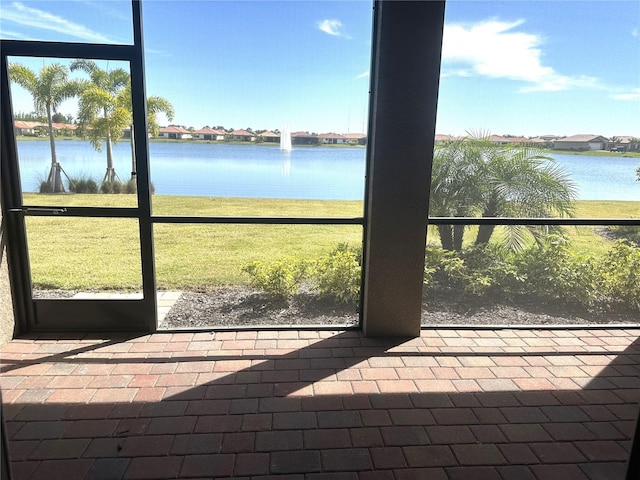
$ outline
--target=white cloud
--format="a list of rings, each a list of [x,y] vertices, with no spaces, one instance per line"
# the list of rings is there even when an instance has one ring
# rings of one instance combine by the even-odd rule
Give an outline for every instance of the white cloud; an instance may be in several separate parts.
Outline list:
[[[626,93],[613,95],[613,99],[632,101],[636,101],[640,100],[640,88],[635,88],[637,89],[633,89],[630,93]]]
[[[2,38],[8,38],[21,39],[24,37],[22,33],[12,31],[2,30],[1,33]]]
[[[337,19],[326,19],[317,22],[317,27],[322,31],[328,34],[333,36],[337,36],[349,39],[352,38],[343,31],[344,27],[343,23]]]
[[[114,43],[107,37],[91,30],[82,25],[76,23],[54,14],[41,10],[29,7],[20,2],[13,2],[9,8],[5,7],[2,13],[4,21],[11,22],[30,27],[45,30],[52,31],[76,38],[87,42],[108,43]]]
[[[598,80],[592,77],[580,76],[574,77],[560,74],[553,68],[543,63],[541,46],[544,42],[542,36],[515,30],[525,23],[522,19],[509,22],[492,19],[473,24],[449,24],[444,26],[443,53],[443,71],[445,75],[469,76],[473,74],[493,78],[503,78],[526,83],[520,91],[556,91],[579,87],[597,88]]]
[[[356,79],[366,78],[370,76],[370,73],[368,69],[367,71],[366,71],[362,73],[357,75],[355,78]]]
[[[442,70],[441,74],[441,78],[456,76],[461,77],[468,77],[472,76],[472,72],[468,70],[462,69],[450,70],[452,69],[445,69],[447,70]]]
[[[106,14],[113,18],[125,22],[130,23],[132,22],[131,9],[131,2],[124,0],[111,0],[107,1],[103,0],[74,0],[97,10],[102,14]]]
[[[635,37],[638,37],[640,35],[638,27],[634,28],[631,32],[631,35]]]

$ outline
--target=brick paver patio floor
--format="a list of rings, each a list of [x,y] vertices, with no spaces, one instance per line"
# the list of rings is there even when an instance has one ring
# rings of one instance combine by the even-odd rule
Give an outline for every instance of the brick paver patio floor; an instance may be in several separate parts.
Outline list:
[[[640,397],[640,329],[574,330],[438,330],[423,330],[420,338],[407,340],[371,340],[354,331],[253,331],[101,336],[93,334],[36,335],[12,341],[1,350],[3,403],[14,476],[17,480],[212,478],[306,480],[451,480],[464,479],[529,480],[623,479]]]

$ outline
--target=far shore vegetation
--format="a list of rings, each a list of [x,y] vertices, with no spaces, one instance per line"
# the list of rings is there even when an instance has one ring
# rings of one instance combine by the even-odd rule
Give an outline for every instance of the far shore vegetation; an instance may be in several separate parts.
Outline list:
[[[558,154],[569,155],[581,155],[603,157],[607,157],[640,158],[640,151],[617,152],[613,152],[605,150],[588,150],[584,151],[566,150],[542,149],[540,150],[548,155]],[[192,139],[178,139],[150,138],[148,142],[157,143],[188,143],[221,144],[244,145],[256,145],[268,147],[279,147],[279,144],[270,142],[221,141]],[[353,144],[320,144],[316,145],[295,145],[296,148],[312,147],[343,148],[363,148],[366,146]],[[20,135],[15,138],[21,141],[48,141],[47,137],[37,136]],[[65,141],[83,141],[83,139],[77,136],[55,135],[56,140]]]
[[[187,143],[210,144],[241,145],[254,145],[268,147],[280,147],[279,143],[271,142],[253,142],[243,141],[223,140],[219,141],[213,140],[187,139],[172,139],[152,137],[147,140],[152,143]],[[347,143],[343,144],[324,144],[302,145],[295,145],[296,148],[346,148],[365,148],[365,145],[360,145],[352,143]],[[71,135],[55,135],[56,140],[67,141],[85,141],[83,138]],[[21,141],[42,141],[47,139],[41,136],[34,136],[20,135],[15,137]]]

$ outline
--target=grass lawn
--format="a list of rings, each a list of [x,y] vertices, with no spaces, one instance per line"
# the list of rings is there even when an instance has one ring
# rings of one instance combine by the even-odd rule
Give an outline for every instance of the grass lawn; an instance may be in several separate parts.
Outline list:
[[[250,225],[154,224],[155,262],[158,286],[163,289],[188,288],[247,283],[250,277],[241,271],[243,265],[253,260],[269,261],[281,257],[314,258],[330,250],[338,243],[361,244],[363,227],[347,225]],[[131,219],[113,219],[27,216],[27,231],[33,280],[36,287],[72,289],[139,289],[141,284],[138,223]],[[177,196],[153,196],[153,211],[160,215],[357,217],[362,216],[363,202],[181,197]],[[135,197],[131,195],[90,195],[64,194],[52,195],[24,194],[24,203],[29,205],[104,206],[135,206]]]
[[[624,219],[635,218],[640,218],[640,202],[624,201],[605,201],[585,200],[576,202],[576,217],[581,218],[620,218]],[[583,226],[579,227],[564,227],[571,238],[571,242],[575,249],[581,252],[587,253],[604,254],[609,248],[612,242],[594,232],[599,227],[590,227]]]
[[[247,283],[249,277],[241,271],[242,265],[253,260],[267,261],[282,257],[315,258],[342,242],[358,245],[362,240],[361,226],[339,225],[314,226],[308,225],[246,225],[158,224],[154,226],[155,261],[158,286],[163,289],[199,288],[209,286]],[[111,289],[132,290],[141,288],[141,276],[138,225],[133,219],[112,219],[33,216],[26,219],[33,280],[36,287],[72,289]],[[182,197],[176,196],[153,196],[154,215],[271,216],[357,217],[362,215],[363,202]],[[24,203],[30,205],[105,206],[134,206],[135,198],[130,195],[82,195],[70,194],[52,195],[24,194]],[[602,217],[625,218],[640,217],[640,202],[577,201],[577,217]],[[612,242],[596,234],[593,227],[566,227],[574,246],[581,252],[604,253]],[[437,236],[431,236],[431,243],[437,243]]]

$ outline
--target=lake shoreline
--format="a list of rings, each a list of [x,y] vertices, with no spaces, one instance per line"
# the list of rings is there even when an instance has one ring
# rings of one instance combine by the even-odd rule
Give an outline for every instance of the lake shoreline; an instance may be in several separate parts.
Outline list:
[[[173,195],[336,200],[360,200],[364,198],[366,171],[366,148],[341,146],[295,146],[292,151],[281,151],[277,145],[221,142],[160,140],[149,142],[151,180],[158,194]],[[618,154],[599,156],[545,152],[562,167],[578,189],[578,200],[640,200],[640,182],[636,181],[637,160]],[[56,142],[58,161],[70,179],[92,178],[97,184],[105,176],[106,152],[97,152],[87,140],[74,139]],[[17,141],[23,191],[30,192],[38,191],[41,182],[48,174],[50,167],[50,154],[48,141]],[[131,169],[131,145],[124,140],[113,147],[115,171],[123,181],[128,180]]]
[[[232,141],[219,141],[192,139],[172,139],[150,138],[148,143],[164,143],[201,144],[222,145],[226,144],[231,145],[277,147],[279,148],[279,144],[270,142],[254,142]],[[544,154],[575,155],[620,158],[640,158],[640,151],[636,152],[619,152],[619,153],[602,150],[578,151],[568,150],[540,149]],[[345,144],[318,144],[316,145],[293,145],[297,148],[351,148],[364,150],[367,145]],[[16,136],[16,141],[38,141],[49,142],[48,137]],[[75,137],[55,137],[59,141],[69,141],[88,142],[88,140]],[[122,139],[121,143],[123,142],[128,143],[128,139]]]

